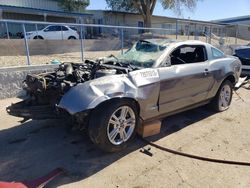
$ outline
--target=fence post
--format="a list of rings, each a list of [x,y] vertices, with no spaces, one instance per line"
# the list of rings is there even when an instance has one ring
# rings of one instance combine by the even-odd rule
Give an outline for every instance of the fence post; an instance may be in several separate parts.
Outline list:
[[[211,43],[212,39],[211,41],[212,37],[212,25],[210,25],[209,34],[209,44],[211,44]]]
[[[121,32],[121,54],[123,54],[124,44],[124,32],[122,27]]]
[[[228,39],[228,31],[226,26],[224,27],[225,31],[225,42],[227,38]],[[228,46],[230,43],[230,39],[228,41],[227,39]]]
[[[83,27],[81,24],[80,31],[80,39],[81,53],[81,59],[83,63],[84,60],[84,50],[83,37]]]
[[[64,40],[64,39],[63,36],[64,38],[63,33],[62,26],[60,24],[61,32],[61,39]]]
[[[27,64],[30,65],[30,59],[29,50],[27,38],[26,33],[25,25],[23,24],[22,24],[24,36],[24,39],[26,51],[27,60]]]
[[[195,22],[195,29],[194,40],[198,40],[197,37],[198,39],[197,34],[197,24]]]
[[[36,32],[37,37],[38,35],[38,28],[37,24],[35,24]]]
[[[235,44],[237,44],[238,32],[238,25],[239,24],[235,25],[236,29],[235,40]]]
[[[176,20],[176,41],[178,38],[178,20]]]
[[[10,39],[9,33],[8,26],[7,22],[5,22],[6,30],[7,38]]]
[[[208,28],[205,24],[204,29],[202,32],[204,33],[204,34],[206,38],[206,43],[209,43],[209,33]]]

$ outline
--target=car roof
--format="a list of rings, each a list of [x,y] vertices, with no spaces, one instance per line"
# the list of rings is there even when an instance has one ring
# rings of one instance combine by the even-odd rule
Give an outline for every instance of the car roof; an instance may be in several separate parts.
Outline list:
[[[168,39],[162,39],[157,38],[153,39],[143,39],[139,41],[145,41],[158,45],[164,46],[170,43],[176,42],[174,41],[176,40]]]
[[[145,39],[141,41],[147,41],[154,44],[161,45],[165,45],[163,46],[172,44],[175,45],[205,45],[209,44],[198,40],[193,40],[179,41],[171,39]]]
[[[54,26],[61,26],[70,27],[67,25],[62,25],[58,24],[60,25],[54,24],[56,25],[49,25],[45,27]]]
[[[175,44],[180,45],[205,45],[209,44],[198,40],[187,40],[185,41],[179,41],[175,42]]]

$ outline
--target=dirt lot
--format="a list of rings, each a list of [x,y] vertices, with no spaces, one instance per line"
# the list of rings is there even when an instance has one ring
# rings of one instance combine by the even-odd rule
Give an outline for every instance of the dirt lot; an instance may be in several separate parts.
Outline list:
[[[81,53],[79,52],[72,52],[70,53],[59,54],[47,55],[34,55],[30,56],[31,65],[35,65],[50,64],[52,60],[58,60],[62,62],[80,62],[81,60]],[[27,57],[25,56],[20,56],[16,55],[18,56],[0,56],[0,67],[22,66],[28,65],[27,64]],[[118,51],[96,51],[94,52],[84,52],[84,58],[94,59],[95,60],[97,58],[109,56],[111,54],[116,55],[122,52]]]
[[[132,187],[136,188],[147,187],[250,187],[250,167],[211,163],[183,157],[164,152],[152,147],[150,151],[154,154],[151,157],[140,152],[140,147],[147,147],[137,138],[130,148],[123,152],[111,154],[106,154],[100,151],[93,146],[87,137],[85,133],[73,132],[69,131],[68,126],[58,121],[47,120],[39,121],[29,121],[23,124],[18,123],[20,119],[8,116],[5,111],[5,107],[18,99],[13,98],[0,101],[0,180],[9,181],[21,181],[42,176],[55,168],[60,167],[67,169],[68,175],[62,175],[51,182],[47,187]],[[173,116],[165,118],[160,135],[149,138],[162,146],[185,152],[208,157],[231,160],[246,161],[250,161],[250,107],[250,91],[242,88],[238,92],[240,96],[234,95],[231,108],[225,112],[215,114],[206,107],[203,107]]]

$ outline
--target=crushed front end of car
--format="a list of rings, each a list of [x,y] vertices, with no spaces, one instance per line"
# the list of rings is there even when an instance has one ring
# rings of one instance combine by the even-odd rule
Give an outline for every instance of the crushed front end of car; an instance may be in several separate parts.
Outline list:
[[[66,112],[56,107],[63,95],[76,85],[80,83],[83,83],[94,78],[96,72],[99,67],[99,63],[92,61],[87,60],[83,63],[65,63],[61,64],[58,68],[51,72],[47,72],[38,74],[28,74],[25,79],[23,83],[23,88],[27,94],[27,98],[20,102],[11,105],[6,109],[9,114],[15,116],[24,118],[24,120],[33,119],[51,119],[65,117]]]
[[[48,119],[67,118],[72,115],[66,110],[58,106],[58,105],[65,94],[71,89],[77,85],[84,83],[88,81],[100,78],[105,76],[119,74],[125,74],[133,70],[128,64],[122,65],[121,64],[114,66],[118,62],[113,61],[113,57],[104,58],[94,61],[90,60],[86,60],[82,63],[66,63],[60,64],[58,68],[51,72],[47,72],[38,74],[28,74],[25,79],[23,83],[23,89],[27,92],[27,97],[22,101],[11,105],[6,108],[8,114],[15,116],[24,118],[23,122],[29,119],[34,119],[39,120],[44,119]],[[88,114],[88,110],[84,111],[86,112],[81,112],[81,116],[79,113],[74,114],[74,118],[78,121],[83,122],[84,118]],[[69,103],[74,103],[75,99],[71,99],[66,102]],[[85,95],[90,95],[90,93],[83,93],[86,91],[78,91]],[[105,64],[103,63],[105,60]]]

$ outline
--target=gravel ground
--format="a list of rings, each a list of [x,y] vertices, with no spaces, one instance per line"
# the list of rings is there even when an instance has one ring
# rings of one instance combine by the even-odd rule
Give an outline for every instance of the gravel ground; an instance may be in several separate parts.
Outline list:
[[[154,154],[151,157],[140,152],[140,147],[147,147],[137,138],[133,144],[126,150],[122,152],[111,154],[104,153],[94,147],[84,132],[70,132],[67,125],[59,121],[47,120],[35,121],[31,121],[21,124],[17,121],[21,119],[7,115],[5,111],[5,107],[19,100],[15,98],[0,100],[0,180],[9,181],[23,181],[42,176],[55,168],[60,167],[64,168],[68,171],[68,175],[61,175],[46,186],[49,187],[131,187],[135,188],[150,187],[240,187],[250,187],[250,168],[245,166],[241,166],[211,163],[183,157],[164,152],[152,147],[150,151]],[[160,134],[150,138],[158,144],[176,150],[207,157],[222,159],[244,161],[250,162],[250,130],[249,126],[250,116],[250,95],[249,90],[242,88],[238,90],[239,96],[234,93],[232,104],[230,109],[222,113],[214,113],[206,107],[199,108],[166,118],[163,123],[162,129]]]

